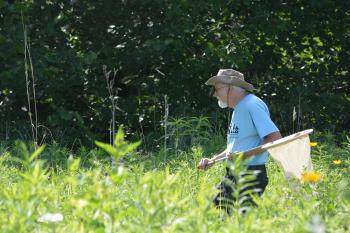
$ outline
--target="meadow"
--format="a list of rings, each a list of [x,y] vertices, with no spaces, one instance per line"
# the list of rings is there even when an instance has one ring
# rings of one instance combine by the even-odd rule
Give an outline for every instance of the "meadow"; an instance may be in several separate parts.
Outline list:
[[[259,207],[250,209],[244,216],[236,210],[231,217],[214,208],[211,201],[217,191],[215,187],[224,174],[225,163],[219,164],[206,171],[201,171],[196,168],[198,161],[219,148],[224,137],[215,134],[212,140],[203,144],[199,141],[187,150],[162,150],[152,153],[141,152],[136,149],[140,144],[125,141],[121,131],[116,135],[118,144],[114,147],[99,142],[94,149],[81,148],[74,151],[54,144],[40,147],[36,152],[29,146],[21,142],[12,145],[2,143],[0,147],[0,232],[7,232],[183,232],[339,232],[350,232],[350,201],[349,180],[350,162],[349,158],[350,142],[349,138],[342,143],[336,144],[331,134],[318,134],[318,137],[313,136],[312,140],[317,142],[317,146],[312,147],[312,156],[315,172],[319,176],[301,181],[287,181],[278,167],[271,159],[268,163],[269,184],[262,198],[255,199]]]
[[[159,232],[212,233],[221,232],[273,233],[306,232],[317,233],[350,232],[350,111],[349,44],[350,1],[339,0],[277,1],[246,0],[242,1],[117,1],[75,0],[65,1],[0,1],[0,233],[57,232],[66,233]],[[205,81],[217,74],[219,69],[234,69],[244,74],[244,81],[256,88],[252,93],[262,99],[267,105],[273,121],[284,136],[313,127],[311,155],[315,172],[305,173],[302,180],[286,180],[282,171],[270,157],[267,166],[269,183],[262,197],[254,199],[259,206],[242,213],[241,199],[238,192],[232,215],[227,215],[214,207],[212,202],[227,165],[235,175],[243,172],[244,161],[237,160],[218,164],[205,171],[196,169],[198,162],[204,157],[209,157],[224,149],[231,109],[219,109],[213,96],[215,89],[205,85]],[[245,186],[246,180],[238,181],[237,190]],[[114,135],[122,124],[125,131]]]

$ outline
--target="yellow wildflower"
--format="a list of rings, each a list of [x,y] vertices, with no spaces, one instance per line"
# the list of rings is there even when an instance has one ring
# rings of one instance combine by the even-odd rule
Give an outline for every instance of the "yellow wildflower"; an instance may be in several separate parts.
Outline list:
[[[333,160],[333,164],[338,165],[342,163],[342,161],[340,160]]]
[[[319,181],[320,181],[321,177],[321,173],[315,172],[307,172],[302,175],[302,178],[304,182],[315,183]]]
[[[310,142],[310,146],[313,147],[317,146],[317,142]]]

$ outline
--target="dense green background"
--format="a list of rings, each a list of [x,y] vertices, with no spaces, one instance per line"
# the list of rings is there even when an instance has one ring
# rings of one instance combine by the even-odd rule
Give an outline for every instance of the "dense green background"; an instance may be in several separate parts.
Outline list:
[[[86,1],[73,0],[67,1],[0,1],[0,140],[21,138],[30,139],[28,120],[28,112],[23,111],[27,105],[24,69],[24,41],[21,12],[27,29],[35,77],[40,127],[40,138],[46,133],[50,138],[63,144],[74,143],[77,138],[84,144],[90,144],[95,139],[105,140],[109,138],[110,106],[103,67],[116,72],[114,89],[118,91],[117,125],[124,124],[128,133],[139,139],[143,135],[147,145],[164,134],[165,94],[169,105],[169,118],[208,116],[213,124],[226,127],[226,111],[219,110],[214,99],[210,98],[209,89],[202,83],[221,68],[235,68],[245,74],[246,79],[258,88],[256,94],[268,103],[273,118],[284,134],[306,128],[314,128],[320,131],[329,130],[336,134],[349,133],[350,117],[349,65],[350,37],[350,1],[338,0],[254,1],[221,1],[217,0],[197,1],[126,0],[122,1],[102,0]],[[293,107],[298,114],[293,124]]]

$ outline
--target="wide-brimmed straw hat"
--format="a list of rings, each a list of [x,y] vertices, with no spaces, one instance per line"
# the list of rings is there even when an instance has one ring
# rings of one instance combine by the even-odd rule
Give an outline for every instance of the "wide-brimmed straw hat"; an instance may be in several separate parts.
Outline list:
[[[255,90],[254,86],[244,80],[244,75],[241,73],[235,70],[231,69],[220,69],[217,75],[210,78],[204,83],[207,85],[211,85],[213,86],[218,83],[236,86],[240,87],[249,91]]]

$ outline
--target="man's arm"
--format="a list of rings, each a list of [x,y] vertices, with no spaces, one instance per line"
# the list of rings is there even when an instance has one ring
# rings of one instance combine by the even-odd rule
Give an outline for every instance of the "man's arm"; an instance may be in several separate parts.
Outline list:
[[[272,133],[271,133],[266,136],[265,137],[263,141],[261,142],[260,146],[274,141],[282,138],[282,136],[279,131],[277,131]],[[257,151],[251,151],[253,152],[248,152],[244,153],[244,158],[247,158],[255,155],[261,153],[261,151],[260,150],[257,154]],[[232,159],[233,155],[233,154],[228,155],[229,159]]]
[[[206,158],[201,159],[201,160],[198,165],[197,167],[200,169],[206,169],[208,168],[215,163],[216,160],[220,160],[222,158],[227,158],[228,152],[227,154],[227,149],[218,154],[214,156],[210,159]]]
[[[227,156],[227,149],[218,154],[212,157],[210,160],[213,161],[223,158]]]
[[[221,158],[225,158],[232,159],[234,155],[240,153],[228,153],[227,150],[224,150],[224,151],[217,155],[212,157],[211,159],[205,158],[201,160],[198,166],[198,168],[203,169],[205,169],[214,164],[216,160],[221,160]],[[266,136],[260,145],[262,145],[272,142],[281,138],[283,138],[282,137],[279,131],[278,131],[271,133]],[[262,150],[258,151],[253,151],[244,153],[243,157],[246,158],[259,154],[263,152]]]
[[[279,131],[275,131],[277,132],[274,132],[270,134],[267,135],[262,142],[261,145],[263,145],[267,143],[272,142],[274,141],[282,138],[282,136]]]

